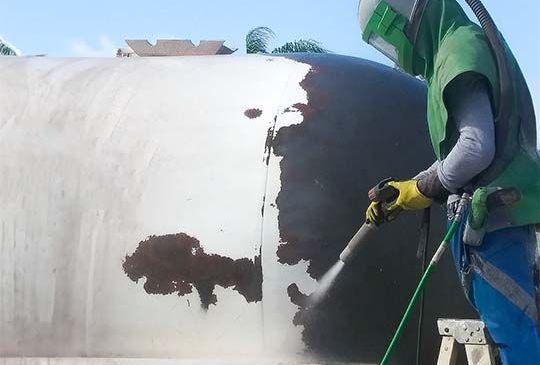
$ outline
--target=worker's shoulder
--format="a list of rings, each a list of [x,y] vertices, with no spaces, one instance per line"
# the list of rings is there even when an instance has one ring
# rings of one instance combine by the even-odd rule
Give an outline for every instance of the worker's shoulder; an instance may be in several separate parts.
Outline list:
[[[446,57],[453,57],[457,59],[468,59],[476,57],[486,57],[492,59],[492,55],[487,37],[481,28],[475,24],[466,25],[460,26],[447,32],[447,33],[442,40],[439,48],[439,52]]]
[[[461,26],[447,33],[445,37],[442,39],[435,63],[435,76],[439,82],[445,85],[459,75],[468,72],[474,72],[486,76],[491,82],[495,82],[496,78],[496,65],[486,37],[481,28],[474,24]]]

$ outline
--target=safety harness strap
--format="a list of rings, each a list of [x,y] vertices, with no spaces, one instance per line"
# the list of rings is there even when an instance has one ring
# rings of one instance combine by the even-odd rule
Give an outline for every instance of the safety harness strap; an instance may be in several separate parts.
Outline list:
[[[506,297],[511,302],[519,308],[530,318],[536,323],[538,323],[538,312],[536,306],[535,299],[528,293],[510,277],[476,253],[470,253],[471,267],[494,288]]]

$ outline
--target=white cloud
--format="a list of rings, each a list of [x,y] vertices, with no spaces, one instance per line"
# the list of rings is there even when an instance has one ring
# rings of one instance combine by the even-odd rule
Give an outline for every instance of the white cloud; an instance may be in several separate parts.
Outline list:
[[[71,53],[75,56],[80,57],[114,57],[116,53],[118,47],[114,44],[112,40],[106,36],[101,36],[99,39],[99,43],[97,47],[94,47],[84,40],[78,40],[73,42],[70,46]]]

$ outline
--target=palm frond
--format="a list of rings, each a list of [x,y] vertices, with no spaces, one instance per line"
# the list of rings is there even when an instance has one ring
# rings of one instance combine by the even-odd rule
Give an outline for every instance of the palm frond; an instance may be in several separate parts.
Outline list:
[[[297,41],[288,42],[281,46],[273,50],[272,53],[329,53],[329,51],[321,46],[321,43],[313,40],[295,40]]]
[[[0,42],[0,55],[9,56],[16,56],[17,54],[18,53],[6,45]]]
[[[249,31],[246,37],[246,51],[248,54],[261,53],[268,53],[268,44],[271,39],[275,37],[275,33],[271,29],[267,27],[258,27]]]

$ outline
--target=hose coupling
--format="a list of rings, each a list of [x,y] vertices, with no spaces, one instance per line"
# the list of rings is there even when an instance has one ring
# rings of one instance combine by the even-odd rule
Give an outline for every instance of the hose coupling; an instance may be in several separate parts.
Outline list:
[[[469,193],[463,193],[460,199],[454,218],[455,221],[460,221],[462,218],[465,211],[472,199],[472,195]]]

